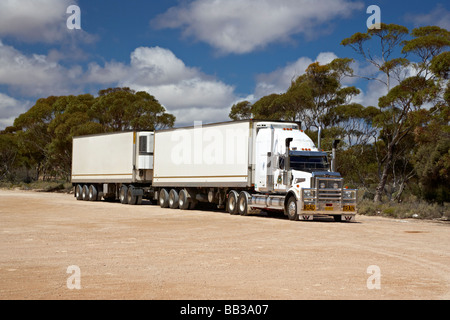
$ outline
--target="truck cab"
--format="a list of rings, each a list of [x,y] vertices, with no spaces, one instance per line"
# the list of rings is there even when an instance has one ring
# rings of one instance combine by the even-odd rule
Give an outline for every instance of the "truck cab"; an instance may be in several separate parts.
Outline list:
[[[343,218],[347,221],[353,221],[356,213],[356,190],[349,190],[344,187],[342,178],[339,173],[331,171],[331,162],[328,153],[318,149],[310,138],[301,130],[297,124],[291,123],[263,122],[257,124],[255,142],[255,192],[266,194],[272,201],[267,200],[265,204],[279,202],[279,197],[283,197],[283,208],[286,215],[293,220],[312,220],[314,216],[321,215],[333,216],[338,222]],[[277,197],[278,201],[273,201]]]

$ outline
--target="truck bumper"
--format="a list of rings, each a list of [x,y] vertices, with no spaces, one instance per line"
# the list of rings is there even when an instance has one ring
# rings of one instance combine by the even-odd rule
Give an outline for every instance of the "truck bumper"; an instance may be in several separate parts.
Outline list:
[[[332,216],[336,221],[354,222],[356,221],[356,216],[357,212],[356,209],[356,205],[347,205],[343,207],[339,208],[333,207],[329,207],[330,210],[327,210],[327,207],[321,206],[305,205],[303,201],[298,201],[297,204],[299,220],[313,220],[315,217]]]
[[[315,216],[316,217],[332,216],[336,219],[337,217],[339,221],[351,222],[355,222],[356,220],[356,213],[342,212],[333,212],[333,213],[322,211],[307,211],[301,210],[299,213],[299,220],[313,220]]]

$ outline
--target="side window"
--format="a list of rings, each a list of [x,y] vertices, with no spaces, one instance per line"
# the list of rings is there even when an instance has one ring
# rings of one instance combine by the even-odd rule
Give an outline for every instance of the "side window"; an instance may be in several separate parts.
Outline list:
[[[140,136],[139,139],[139,152],[142,156],[142,154],[146,154],[148,153],[147,148],[147,136]]]

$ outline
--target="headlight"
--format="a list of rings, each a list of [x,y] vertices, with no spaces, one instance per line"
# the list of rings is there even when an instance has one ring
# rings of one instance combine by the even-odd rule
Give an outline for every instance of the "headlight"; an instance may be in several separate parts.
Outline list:
[[[346,199],[352,199],[354,198],[353,195],[354,192],[352,191],[344,191],[343,198]]]
[[[335,189],[339,189],[339,184],[335,182],[333,185],[334,190]]]
[[[325,182],[324,184],[323,182],[319,184],[319,188],[321,189],[325,189]]]
[[[306,198],[310,198],[311,196],[311,191],[307,190],[304,191],[304,195]]]

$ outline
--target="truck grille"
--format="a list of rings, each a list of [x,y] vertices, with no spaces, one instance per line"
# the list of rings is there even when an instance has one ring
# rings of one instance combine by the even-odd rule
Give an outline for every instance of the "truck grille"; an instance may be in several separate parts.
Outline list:
[[[343,179],[339,177],[314,177],[312,183],[312,188],[302,189],[302,204],[303,210],[310,211],[322,211],[330,213],[340,211],[356,211],[356,190],[343,189]]]

